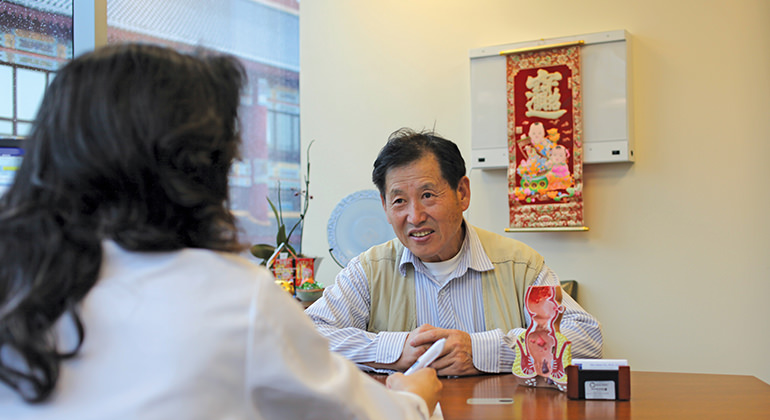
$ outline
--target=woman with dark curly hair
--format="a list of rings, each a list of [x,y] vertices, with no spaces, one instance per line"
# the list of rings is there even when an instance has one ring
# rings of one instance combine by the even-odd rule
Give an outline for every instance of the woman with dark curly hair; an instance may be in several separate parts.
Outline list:
[[[268,271],[237,255],[242,249],[228,199],[228,172],[239,151],[238,104],[246,73],[238,62],[231,57],[184,55],[162,47],[136,44],[109,46],[77,58],[63,67],[47,90],[26,147],[27,151],[13,184],[0,201],[0,412],[5,419],[81,419],[424,418],[433,410],[440,385],[433,370],[426,369],[412,376],[396,375],[389,380],[389,391],[338,355],[333,355],[295,302],[275,285]]]

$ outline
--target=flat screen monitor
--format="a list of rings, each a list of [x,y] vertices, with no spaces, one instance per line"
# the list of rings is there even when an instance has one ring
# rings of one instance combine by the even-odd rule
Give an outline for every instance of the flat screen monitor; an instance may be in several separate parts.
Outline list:
[[[3,195],[12,183],[16,173],[20,166],[24,153],[24,140],[17,137],[0,137],[0,196]]]

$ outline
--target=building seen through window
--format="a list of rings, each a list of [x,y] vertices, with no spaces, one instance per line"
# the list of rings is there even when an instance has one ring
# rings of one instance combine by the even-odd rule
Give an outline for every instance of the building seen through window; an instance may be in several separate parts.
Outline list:
[[[42,1],[21,0],[0,2],[0,136],[23,136],[28,133],[46,88],[56,70],[72,57],[73,26],[71,0],[65,1],[58,0]]]
[[[294,194],[301,188],[299,114],[299,0],[113,0],[107,0],[107,43],[142,42],[165,45],[184,52],[209,50],[237,56],[247,70],[249,83],[242,97],[241,128],[243,141],[242,160],[236,163],[231,174],[231,195],[232,207],[250,243],[274,243],[277,227],[266,197],[276,202],[280,191],[285,223],[291,227],[299,216],[300,198]],[[59,67],[73,56],[73,0],[13,0],[0,3],[0,136],[23,136],[28,133],[45,89]],[[297,228],[291,242],[298,246],[301,241],[301,230]]]

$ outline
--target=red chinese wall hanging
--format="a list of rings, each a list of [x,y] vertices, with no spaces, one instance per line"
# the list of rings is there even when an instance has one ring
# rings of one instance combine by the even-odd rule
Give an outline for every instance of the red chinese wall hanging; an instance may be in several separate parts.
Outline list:
[[[509,158],[508,180],[509,184],[510,228],[534,228],[583,227],[582,180],[582,130],[580,64],[579,45],[525,52],[507,55],[508,136]]]

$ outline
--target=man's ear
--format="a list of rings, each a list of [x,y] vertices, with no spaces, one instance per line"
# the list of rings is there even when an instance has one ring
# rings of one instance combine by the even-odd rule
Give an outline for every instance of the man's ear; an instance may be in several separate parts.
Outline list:
[[[458,198],[462,206],[463,211],[467,210],[470,204],[470,181],[468,176],[463,176],[459,182],[457,190]]]

